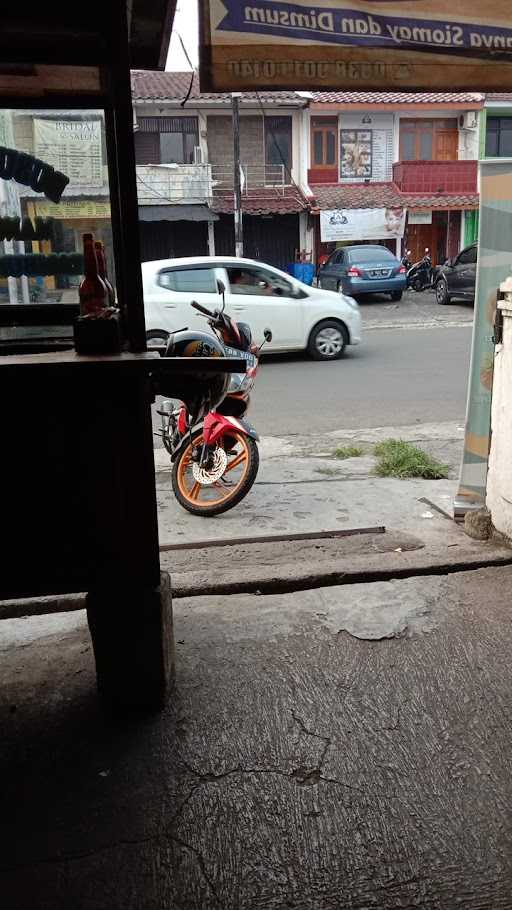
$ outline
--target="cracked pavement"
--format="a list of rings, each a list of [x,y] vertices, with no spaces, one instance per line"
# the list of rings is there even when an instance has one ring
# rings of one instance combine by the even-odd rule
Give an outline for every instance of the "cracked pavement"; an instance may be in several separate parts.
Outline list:
[[[366,586],[374,620],[385,624],[394,599],[402,620],[393,637],[364,641],[344,629],[361,585],[283,595],[182,598],[174,603],[178,675],[175,693],[163,714],[115,721],[101,714],[96,698],[93,659],[84,613],[5,620],[0,625],[2,825],[2,904],[9,910],[272,910],[392,910],[419,907],[429,910],[509,910],[512,906],[512,679],[509,589],[512,567],[497,567],[445,576]],[[422,584],[429,612],[417,608]]]

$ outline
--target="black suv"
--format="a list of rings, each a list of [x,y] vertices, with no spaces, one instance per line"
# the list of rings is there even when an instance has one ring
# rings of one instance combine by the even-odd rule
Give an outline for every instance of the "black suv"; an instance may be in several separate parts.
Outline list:
[[[449,259],[437,269],[434,278],[434,284],[437,303],[441,305],[449,304],[452,299],[458,298],[464,300],[474,300],[476,279],[477,253],[477,244],[473,243],[455,256]]]

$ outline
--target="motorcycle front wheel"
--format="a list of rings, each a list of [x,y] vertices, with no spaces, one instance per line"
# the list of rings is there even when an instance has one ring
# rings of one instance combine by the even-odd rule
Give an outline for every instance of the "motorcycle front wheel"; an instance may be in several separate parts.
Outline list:
[[[204,469],[191,459],[193,451],[204,444],[201,431],[194,435],[191,443],[182,449],[173,465],[172,480],[173,491],[180,505],[192,514],[213,517],[229,510],[239,503],[251,489],[257,475],[259,464],[259,456],[257,444],[254,440],[243,433],[233,429],[228,439],[220,439]]]

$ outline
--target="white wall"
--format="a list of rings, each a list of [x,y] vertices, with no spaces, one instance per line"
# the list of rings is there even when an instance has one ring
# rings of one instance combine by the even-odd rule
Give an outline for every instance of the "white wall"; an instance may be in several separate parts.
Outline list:
[[[477,125],[477,128],[469,130],[459,129],[459,147],[458,152],[459,156],[459,160],[477,160],[479,157],[479,129]],[[479,119],[480,113],[477,116],[477,124],[479,124]]]
[[[492,433],[487,484],[487,505],[492,515],[492,521],[497,530],[512,539],[512,421],[510,417],[512,410],[512,304],[508,303],[509,309],[503,309],[504,320],[503,343],[497,346],[495,356],[491,421]]]

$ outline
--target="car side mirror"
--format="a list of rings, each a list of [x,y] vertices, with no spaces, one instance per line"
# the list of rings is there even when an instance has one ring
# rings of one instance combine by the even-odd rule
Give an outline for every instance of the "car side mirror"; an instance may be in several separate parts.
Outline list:
[[[264,331],[264,337],[266,342],[269,343],[272,341],[273,336],[272,332],[269,328],[265,328]]]

